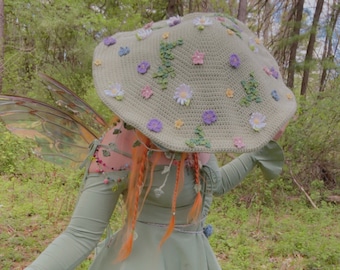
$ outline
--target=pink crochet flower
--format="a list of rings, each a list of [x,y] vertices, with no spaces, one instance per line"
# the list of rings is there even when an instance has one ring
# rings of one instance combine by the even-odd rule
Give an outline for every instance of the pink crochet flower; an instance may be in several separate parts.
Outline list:
[[[241,137],[235,137],[234,140],[234,145],[238,148],[240,149],[245,147],[245,143],[244,145],[243,140]]]
[[[143,98],[148,99],[153,95],[153,92],[150,86],[148,85],[146,86],[142,89],[141,94]]]
[[[203,63],[205,53],[201,52],[200,53],[197,49],[192,57],[193,64],[198,65],[204,64]]]

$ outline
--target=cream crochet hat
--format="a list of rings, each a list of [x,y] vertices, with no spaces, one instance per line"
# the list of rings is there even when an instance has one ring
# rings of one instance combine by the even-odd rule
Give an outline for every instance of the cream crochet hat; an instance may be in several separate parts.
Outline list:
[[[94,82],[99,96],[108,107],[126,123],[138,129],[156,143],[169,150],[181,152],[251,152],[264,146],[295,113],[296,103],[294,95],[285,85],[279,72],[279,67],[274,59],[257,38],[244,24],[229,16],[205,13],[193,13],[182,17],[177,17],[147,25],[143,28],[135,31],[118,33],[103,40],[96,48],[94,53],[93,70]]]

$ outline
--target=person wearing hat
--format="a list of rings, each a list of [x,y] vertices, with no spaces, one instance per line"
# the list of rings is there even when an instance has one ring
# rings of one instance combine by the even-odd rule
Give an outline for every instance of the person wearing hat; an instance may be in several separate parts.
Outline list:
[[[235,19],[225,15],[207,13],[193,13],[182,17],[178,16],[148,25],[136,31],[118,33],[103,40],[94,51],[93,72],[94,82],[99,96],[117,117],[116,125],[100,139],[91,145],[83,189],[69,225],[27,269],[47,270],[73,269],[85,259],[96,247],[96,254],[90,269],[104,269],[213,270],[221,269],[207,238],[212,229],[204,224],[214,195],[223,195],[239,184],[254,167],[259,165],[267,179],[273,179],[280,173],[283,165],[283,152],[274,139],[282,133],[282,128],[295,113],[296,103],[294,95],[284,84],[277,63],[255,35],[243,24]],[[97,246],[121,195],[124,199],[126,210],[125,225],[117,233],[110,234]],[[241,154],[229,163],[220,167],[215,156],[216,152],[233,152]]]

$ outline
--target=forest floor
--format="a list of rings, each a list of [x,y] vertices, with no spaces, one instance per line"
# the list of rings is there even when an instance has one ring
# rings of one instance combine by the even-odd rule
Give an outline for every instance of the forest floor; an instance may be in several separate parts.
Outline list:
[[[242,195],[242,187],[238,187],[228,195],[215,198],[207,223],[213,225],[213,233],[209,240],[223,270],[275,269],[284,270],[340,270],[340,205],[327,202],[320,202],[317,209],[312,207],[303,195],[295,196],[281,195],[272,203],[265,205],[258,198],[261,194]],[[78,195],[79,182],[73,183],[63,176],[55,171],[46,175],[14,176],[0,176],[0,264],[2,270],[14,270],[23,269],[58,235],[66,228],[76,200]],[[121,212],[117,211],[111,222],[114,231],[121,225]],[[87,269],[91,262],[93,254],[76,269]],[[265,196],[278,196],[272,193]]]

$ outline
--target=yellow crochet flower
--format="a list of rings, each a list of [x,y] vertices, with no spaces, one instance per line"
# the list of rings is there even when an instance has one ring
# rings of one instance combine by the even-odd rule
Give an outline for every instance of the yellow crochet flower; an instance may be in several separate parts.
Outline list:
[[[229,35],[234,35],[234,31],[230,30],[232,29],[228,29],[226,30]]]
[[[164,39],[167,39],[169,36],[169,32],[166,32],[162,34],[162,38]]]
[[[233,90],[228,88],[226,91],[226,96],[229,98],[233,98],[234,94],[234,91]]]
[[[184,124],[184,122],[180,119],[179,119],[175,121],[175,127],[176,129],[180,129]]]
[[[289,93],[286,95],[289,100],[291,100],[293,97],[294,96],[290,93]]]
[[[100,66],[102,64],[101,60],[98,59],[94,61],[94,65],[96,66]]]

